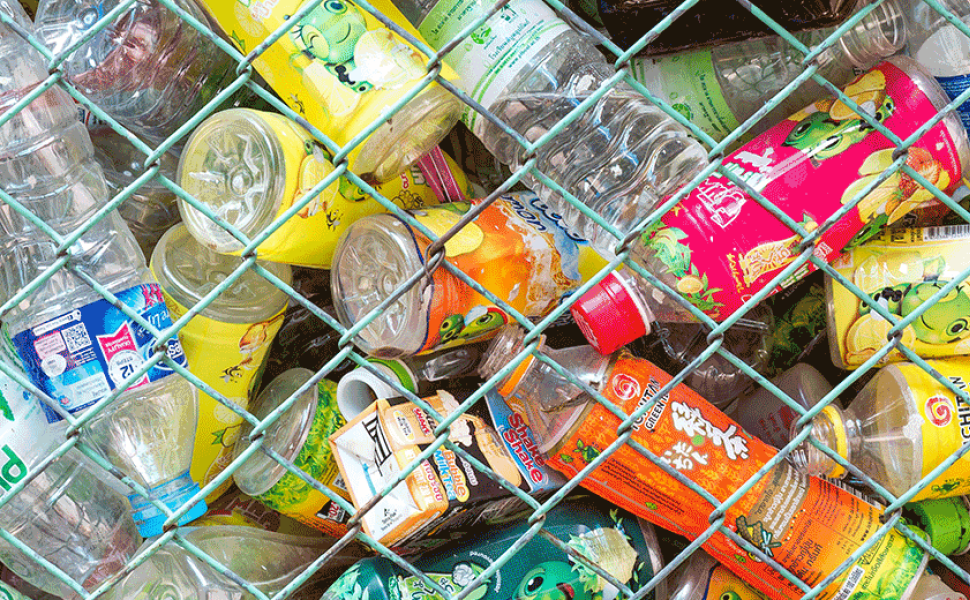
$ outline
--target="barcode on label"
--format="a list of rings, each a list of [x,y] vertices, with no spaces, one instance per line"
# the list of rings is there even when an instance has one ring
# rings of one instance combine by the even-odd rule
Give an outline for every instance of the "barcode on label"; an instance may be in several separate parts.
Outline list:
[[[970,238],[970,224],[959,225],[931,227],[923,228],[923,240],[928,241],[948,240],[957,239]]]
[[[846,600],[852,593],[859,582],[865,574],[865,570],[861,567],[855,564],[850,570],[846,580],[833,600]]]

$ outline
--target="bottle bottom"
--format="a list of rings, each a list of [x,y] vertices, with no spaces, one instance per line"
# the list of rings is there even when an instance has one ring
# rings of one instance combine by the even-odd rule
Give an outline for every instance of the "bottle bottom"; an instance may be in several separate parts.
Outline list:
[[[457,121],[462,105],[449,91],[438,85],[432,85],[392,115],[373,133],[361,145],[359,153],[353,161],[352,170],[369,183],[384,182],[394,178],[436,146],[450,131]]]

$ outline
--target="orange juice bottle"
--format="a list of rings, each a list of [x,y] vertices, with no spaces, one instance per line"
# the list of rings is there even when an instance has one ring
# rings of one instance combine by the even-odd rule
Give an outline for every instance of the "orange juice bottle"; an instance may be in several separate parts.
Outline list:
[[[487,340],[512,318],[491,299],[493,295],[525,317],[542,317],[556,307],[563,296],[569,294],[606,264],[582,239],[572,238],[534,192],[511,192],[481,208],[481,200],[451,203],[407,211],[420,228],[391,213],[370,215],[357,220],[343,234],[334,253],[331,280],[332,295],[339,320],[346,327],[369,320],[354,341],[364,352],[380,358],[393,358],[433,352],[471,342]],[[455,273],[460,272],[489,292],[481,293]],[[433,254],[433,240],[443,239],[443,255]]]
[[[590,345],[551,351],[540,337],[538,350],[524,357],[508,375],[496,381],[499,393],[527,418],[549,466],[572,478],[594,463],[594,467],[579,484],[650,522],[693,540],[708,533],[715,509],[723,511],[723,522],[701,547],[769,599],[801,598],[804,591],[783,577],[776,566],[763,561],[768,557],[810,588],[822,584],[817,598],[824,600],[904,600],[911,597],[925,567],[927,556],[919,545],[891,528],[855,561],[847,560],[880,529],[882,509],[829,482],[799,473],[786,461],[777,461],[777,450],[749,434],[695,392],[681,384],[662,394],[671,377],[649,362],[623,352],[601,357]],[[524,332],[509,326],[494,339],[479,370],[483,377],[492,378],[523,350]],[[587,390],[595,390],[614,406],[608,408]],[[551,366],[552,361],[573,376],[568,379]],[[749,490],[722,506],[747,483]],[[637,416],[627,427],[618,415]],[[683,477],[702,489],[702,494],[683,482]],[[628,438],[618,445],[618,431]],[[839,570],[832,581],[822,580]],[[630,444],[635,441],[647,454]]]

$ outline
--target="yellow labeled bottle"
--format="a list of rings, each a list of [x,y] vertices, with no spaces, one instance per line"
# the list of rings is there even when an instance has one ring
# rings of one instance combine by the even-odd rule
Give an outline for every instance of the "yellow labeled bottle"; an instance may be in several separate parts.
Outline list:
[[[348,0],[328,0],[305,12],[306,0],[202,0],[202,4],[243,54],[248,54],[286,24],[289,29],[253,59],[254,67],[285,102],[341,147],[375,123],[380,126],[348,154],[349,168],[370,183],[390,180],[431,149],[450,131],[457,121],[461,105],[457,98],[434,81],[422,81],[428,74],[425,66],[431,59],[389,29],[367,11]],[[399,24],[406,22],[391,0],[374,0],[373,7]],[[388,110],[416,90],[416,95],[392,113]],[[458,78],[449,68],[442,68],[441,76],[451,80]],[[421,39],[415,28],[402,25],[409,33]],[[299,12],[303,17],[290,19]]]
[[[179,185],[214,214],[252,240],[270,226],[276,229],[256,248],[260,259],[315,268],[330,268],[337,241],[342,232],[361,217],[387,211],[386,207],[345,178],[339,177],[318,193],[315,188],[335,171],[330,153],[299,124],[279,114],[248,109],[229,109],[207,119],[194,131],[181,155],[178,176]],[[473,196],[468,181],[456,164],[436,148],[420,162],[431,166],[423,170],[414,167],[375,188],[384,198],[405,209],[413,209],[437,203],[441,196],[453,201]],[[179,199],[179,209],[190,232],[201,243],[219,253],[239,255],[246,246],[221,226],[191,204]],[[275,222],[295,204],[302,205],[299,210],[276,228]]]
[[[250,268],[186,324],[179,334],[187,357],[195,359],[191,372],[240,409],[247,409],[250,395],[259,381],[264,361],[272,342],[282,323],[289,296]],[[152,256],[151,268],[160,284],[173,320],[179,319],[240,267],[244,259],[215,253],[197,243],[180,223],[168,230],[159,241]],[[201,391],[199,395],[199,416],[190,475],[204,487],[221,473],[231,460],[233,446],[243,423],[242,417],[220,401]],[[256,263],[287,284],[291,281],[290,268],[285,265]],[[214,500],[229,488],[231,482],[228,478],[208,497]]]
[[[970,404],[914,363],[895,363],[880,369],[845,410],[833,404],[824,408],[812,421],[812,435],[791,455],[796,464],[809,474],[841,479],[847,470],[813,445],[810,440],[815,438],[897,497],[904,494],[970,441]],[[965,495],[970,493],[970,456],[964,455],[932,481],[926,484],[911,500]],[[970,369],[970,357],[955,357],[927,362],[959,390],[966,390]]]

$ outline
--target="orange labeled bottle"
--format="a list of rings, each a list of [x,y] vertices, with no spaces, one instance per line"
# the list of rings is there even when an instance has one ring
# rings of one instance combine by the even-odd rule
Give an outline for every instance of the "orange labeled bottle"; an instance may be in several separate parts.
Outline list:
[[[748,490],[724,508],[724,523],[701,547],[767,597],[779,600],[803,597],[804,591],[784,577],[773,564],[763,561],[767,556],[809,587],[826,584],[816,597],[822,600],[907,600],[924,572],[927,555],[918,545],[893,528],[885,532],[855,562],[847,559],[880,530],[882,509],[832,483],[797,472],[786,460],[775,463],[779,451],[750,435],[710,403],[682,384],[659,394],[672,377],[649,362],[622,351],[611,356],[601,356],[589,345],[553,351],[540,338],[538,349],[521,359],[510,373],[495,383],[511,407],[526,416],[549,466],[572,478],[595,462],[595,467],[579,482],[583,487],[659,526],[694,540],[711,528],[710,515],[747,483]],[[523,351],[524,332],[507,326],[493,341],[479,370],[483,377],[492,378]],[[626,429],[619,414],[638,417]],[[618,443],[618,432],[630,431],[625,443]],[[610,407],[600,402],[590,389],[609,401]],[[839,574],[830,582],[822,581],[838,570]],[[681,481],[686,478],[703,492]],[[634,442],[647,453],[634,449]]]

